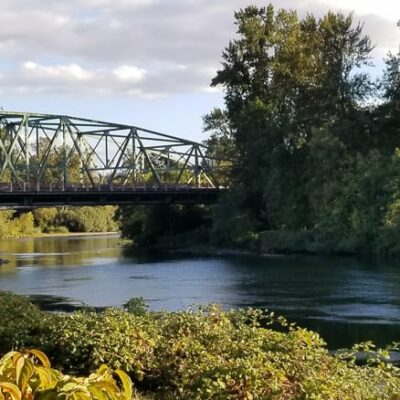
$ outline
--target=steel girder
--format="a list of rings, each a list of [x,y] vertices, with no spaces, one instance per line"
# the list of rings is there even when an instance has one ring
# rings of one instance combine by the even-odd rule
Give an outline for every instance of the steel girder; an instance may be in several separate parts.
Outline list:
[[[220,161],[208,156],[207,147],[202,144],[192,141],[134,126],[60,115],[0,111],[0,182],[8,182],[14,190],[49,190],[49,188],[68,190],[80,188],[112,187],[121,187],[134,189],[138,186],[149,185],[156,187],[184,186],[202,188],[219,188],[215,173]]]

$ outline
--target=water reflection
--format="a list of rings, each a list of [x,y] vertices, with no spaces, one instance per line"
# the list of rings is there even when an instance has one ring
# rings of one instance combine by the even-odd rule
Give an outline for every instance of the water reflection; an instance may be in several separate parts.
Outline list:
[[[167,256],[154,253],[134,254],[120,250],[118,236],[89,236],[0,241],[0,258],[10,259],[10,264],[0,265],[0,288],[34,296],[35,301],[51,309],[62,309],[80,307],[85,304],[97,307],[119,306],[132,296],[143,296],[153,309],[164,309],[175,310],[189,305],[216,302],[227,308],[249,306],[267,308],[284,315],[290,320],[320,332],[332,348],[347,346],[358,341],[372,339],[381,345],[400,339],[400,266],[398,262],[383,262],[375,260],[360,260],[353,258],[292,256],[260,257],[220,257],[198,258]]]
[[[77,266],[81,266],[106,260],[108,261],[113,257],[115,262],[120,257],[119,239],[118,235],[110,235],[104,236],[83,236],[61,237],[30,238],[15,240],[0,240],[0,257],[9,261],[9,263],[0,266],[0,277],[8,273],[13,273],[18,272],[16,268],[28,266],[53,267],[57,268],[61,265]]]

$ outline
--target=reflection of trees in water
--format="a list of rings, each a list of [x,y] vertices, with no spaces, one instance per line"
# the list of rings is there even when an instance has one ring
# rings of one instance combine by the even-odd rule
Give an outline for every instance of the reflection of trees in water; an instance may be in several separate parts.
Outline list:
[[[353,345],[353,344],[371,340],[379,347],[384,347],[394,342],[398,342],[400,335],[400,324],[382,323],[354,323],[331,321],[312,319],[301,319],[295,320],[299,326],[307,328],[319,333],[328,344],[328,348],[332,349],[347,348]]]
[[[42,266],[56,268],[63,266],[75,267],[90,264],[89,259],[97,257],[106,258],[114,258],[120,256],[119,239],[117,236],[84,236],[80,237],[35,238],[31,238],[16,240],[2,240],[0,243],[0,257],[9,260],[9,263],[0,266],[0,275],[15,272],[17,267],[28,266]]]
[[[100,311],[106,309],[103,307],[90,307],[82,303],[78,303],[72,299],[68,297],[57,296],[51,295],[30,295],[29,299],[41,309],[45,311],[70,312],[81,310],[93,310]]]
[[[382,346],[398,339],[400,332],[399,305],[398,294],[400,290],[400,269],[397,261],[383,261],[375,259],[358,259],[353,257],[315,256],[270,256],[272,257],[232,258],[229,264],[233,270],[230,290],[236,295],[234,306],[250,306],[269,309],[283,315],[302,326],[318,331],[331,347],[336,348],[364,340],[373,340]]]

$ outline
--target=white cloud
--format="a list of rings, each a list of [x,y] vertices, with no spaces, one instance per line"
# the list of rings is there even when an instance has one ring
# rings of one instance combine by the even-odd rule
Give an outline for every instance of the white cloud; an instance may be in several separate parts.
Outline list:
[[[322,0],[321,3],[333,8],[337,9],[341,9],[349,11],[354,11],[357,15],[361,16],[368,15],[375,15],[380,17],[389,21],[396,22],[400,17],[400,1],[396,0],[383,0],[379,1],[375,0]]]
[[[202,92],[206,90],[220,64],[222,50],[234,36],[236,28],[233,19],[233,11],[245,7],[249,2],[241,0],[121,0],[19,0],[17,8],[14,0],[1,0],[2,10],[0,14],[0,60],[7,60],[14,68],[0,66],[1,90],[23,91],[29,90],[50,92],[71,93],[77,90],[97,94],[113,93],[150,99],[174,93]],[[301,17],[308,12],[321,16],[330,8],[335,10],[354,11],[355,20],[365,21],[365,32],[370,35],[376,47],[372,56],[382,58],[389,50],[396,51],[400,42],[400,32],[396,26],[396,20],[400,18],[400,0],[303,0],[274,0],[275,8],[295,8]],[[266,0],[252,0],[251,4],[266,5]]]
[[[23,63],[23,70],[28,73],[32,74],[33,77],[48,78],[73,79],[80,81],[83,81],[92,79],[94,75],[92,71],[86,70],[76,64],[62,65],[48,66],[40,65],[31,61]]]
[[[143,79],[146,73],[145,69],[134,67],[135,66],[123,65],[121,66],[116,68],[112,71],[115,76],[118,80],[131,82],[135,82],[139,81]]]
[[[84,68],[76,63],[72,64],[43,65],[32,61],[28,61],[21,63],[20,67],[10,71],[6,74],[0,74],[0,93],[6,93],[8,89],[15,93],[28,93],[29,91],[35,93],[56,93],[73,94],[78,92],[83,95],[88,94],[106,95],[109,94],[117,94],[137,97],[149,100],[164,97],[166,93],[160,85],[152,85],[152,82],[161,81],[160,72],[153,74],[147,82],[147,73],[144,69],[129,65],[120,65],[112,69],[102,68]]]

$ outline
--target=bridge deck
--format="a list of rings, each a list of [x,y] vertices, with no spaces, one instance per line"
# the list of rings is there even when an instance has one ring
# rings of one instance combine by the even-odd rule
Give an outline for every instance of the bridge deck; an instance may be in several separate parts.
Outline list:
[[[0,208],[30,208],[43,207],[66,206],[85,206],[108,205],[139,205],[162,204],[211,204],[216,202],[218,197],[222,190],[213,188],[181,188],[177,189],[169,188],[142,188],[118,190],[106,190],[100,188],[97,190],[93,189],[87,190],[26,190],[0,191]]]

